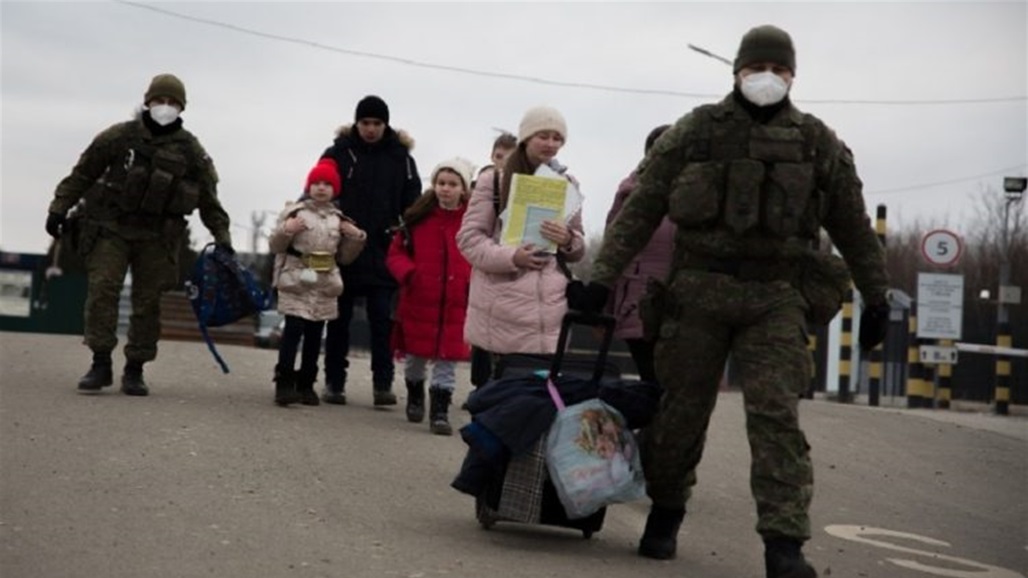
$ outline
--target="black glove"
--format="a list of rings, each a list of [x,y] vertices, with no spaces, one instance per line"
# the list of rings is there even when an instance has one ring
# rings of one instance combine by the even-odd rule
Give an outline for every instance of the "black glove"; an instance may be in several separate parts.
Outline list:
[[[870,351],[884,341],[888,327],[890,307],[886,302],[866,305],[861,314],[859,334],[859,343],[863,351]]]
[[[569,283],[566,288],[566,295],[569,309],[576,310],[586,314],[598,314],[602,313],[605,307],[610,293],[610,289],[603,285],[594,282],[584,283],[581,281],[576,280]]]
[[[63,226],[66,220],[65,216],[63,214],[50,212],[48,214],[45,226],[45,229],[48,234],[55,239],[59,239],[61,236]]]

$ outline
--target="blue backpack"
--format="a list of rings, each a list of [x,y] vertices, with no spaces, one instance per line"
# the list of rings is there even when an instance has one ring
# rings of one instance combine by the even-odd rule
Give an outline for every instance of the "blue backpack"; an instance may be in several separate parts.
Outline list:
[[[229,367],[217,352],[207,328],[223,326],[269,308],[269,296],[258,283],[252,272],[239,263],[230,249],[211,243],[200,252],[194,265],[191,278],[185,283],[187,294],[199,324],[199,328],[208,347],[224,373],[229,373]]]

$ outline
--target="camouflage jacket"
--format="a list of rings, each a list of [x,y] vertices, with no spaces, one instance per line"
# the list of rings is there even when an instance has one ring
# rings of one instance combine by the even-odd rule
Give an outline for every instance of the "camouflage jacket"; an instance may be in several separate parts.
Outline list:
[[[787,265],[802,262],[823,227],[849,266],[856,286],[868,300],[883,300],[888,283],[884,265],[884,253],[867,214],[851,152],[824,123],[788,104],[765,124],[757,123],[730,95],[719,103],[701,106],[688,113],[659,138],[638,168],[639,185],[615,222],[607,228],[603,245],[593,265],[592,280],[610,287],[635,254],[643,248],[666,214],[677,227],[672,272],[684,268],[690,259],[740,259]]]
[[[212,161],[195,136],[183,128],[159,135],[152,134],[139,116],[132,120],[115,124],[98,134],[80,157],[72,172],[59,183],[49,209],[53,213],[65,214],[81,199],[85,199],[85,217],[126,238],[153,238],[184,230],[186,217],[198,208],[203,223],[219,243],[230,244],[229,218],[217,197],[216,187],[218,178]]]

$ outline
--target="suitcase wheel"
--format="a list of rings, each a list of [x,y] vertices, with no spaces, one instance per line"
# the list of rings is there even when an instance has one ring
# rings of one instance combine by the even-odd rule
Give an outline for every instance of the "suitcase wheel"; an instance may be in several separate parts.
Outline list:
[[[589,540],[593,535],[593,530],[582,530],[582,535],[584,539]]]

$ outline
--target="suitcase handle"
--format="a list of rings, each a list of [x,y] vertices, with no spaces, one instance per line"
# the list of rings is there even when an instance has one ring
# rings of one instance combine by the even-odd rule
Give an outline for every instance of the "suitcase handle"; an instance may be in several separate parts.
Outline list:
[[[602,377],[613,337],[616,320],[611,314],[589,314],[574,310],[569,310],[563,317],[556,351],[551,363],[549,378],[554,381],[559,374],[570,336],[570,330],[573,325],[577,324],[603,328],[604,334],[594,370],[593,381],[598,383]]]

